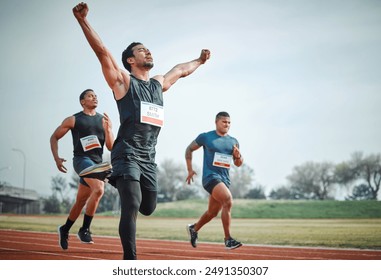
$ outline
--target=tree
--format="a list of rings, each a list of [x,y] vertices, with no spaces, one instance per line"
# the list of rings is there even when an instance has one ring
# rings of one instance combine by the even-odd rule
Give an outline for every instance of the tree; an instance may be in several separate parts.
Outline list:
[[[178,201],[182,200],[199,198],[200,196],[197,191],[195,187],[192,187],[187,185],[176,192],[176,194],[175,199]]]
[[[65,178],[60,175],[57,175],[52,178],[52,184],[53,194],[58,193],[60,196],[61,212],[69,212],[71,207],[72,202],[70,191],[71,193],[71,189]]]
[[[67,183],[65,178],[60,175],[55,175],[57,176],[52,177],[51,182],[52,195],[44,200],[44,204],[43,208],[45,212],[50,213],[61,213],[70,211],[70,208],[72,203],[72,199],[70,198],[71,194],[70,193],[71,189]]]
[[[300,199],[299,195],[295,191],[294,189],[286,186],[281,186],[280,188],[274,189],[270,192],[269,197],[270,199],[279,200],[285,199],[286,200],[295,200]]]
[[[266,199],[265,190],[265,188],[261,185],[259,185],[249,190],[247,194],[246,193],[245,198],[252,199]]]
[[[60,201],[59,200],[55,194],[52,194],[50,197],[46,198],[43,199],[43,211],[46,213],[52,213],[56,214],[57,213],[61,213]]]
[[[336,180],[342,184],[356,183],[360,182],[367,185],[370,192],[370,199],[377,200],[379,189],[380,191],[381,177],[381,154],[371,154],[365,157],[362,152],[356,152],[351,155],[350,160],[342,163],[337,166],[335,172]]]
[[[71,181],[68,183],[71,190],[77,190],[79,185],[80,179],[80,177],[75,173],[73,173],[71,177]]]
[[[186,176],[187,178],[186,167],[182,164],[176,164],[173,160],[165,159],[158,168],[158,179],[159,195],[163,201],[173,201],[179,199],[185,199],[189,197],[194,197],[197,193],[197,187],[199,186],[197,182],[191,185],[186,185]]]
[[[287,178],[291,185],[292,191],[301,199],[314,199],[323,200],[330,199],[330,194],[334,185],[335,181],[334,170],[334,165],[329,162],[318,163],[312,162],[307,162],[299,166],[294,167],[292,174],[287,177]]]
[[[347,198],[346,196],[346,200],[371,200],[373,197],[371,188],[368,185],[364,184],[360,184],[362,185],[355,186],[352,192],[352,195],[349,195]]]
[[[252,187],[253,182],[254,178],[254,170],[244,163],[241,167],[237,167],[233,165],[233,166],[230,170],[230,177],[231,183],[230,190],[234,198],[244,198]]]

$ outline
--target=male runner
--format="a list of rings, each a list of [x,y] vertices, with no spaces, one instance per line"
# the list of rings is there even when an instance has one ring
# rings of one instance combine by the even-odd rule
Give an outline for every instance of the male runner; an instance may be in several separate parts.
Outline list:
[[[58,155],[58,141],[70,130],[72,134],[73,142],[73,152],[74,154],[73,163],[75,171],[81,176],[80,179],[76,200],[69,213],[66,223],[58,228],[59,240],[59,244],[63,250],[68,250],[68,245],[69,231],[72,226],[81,213],[86,204],[86,209],[84,217],[83,224],[78,233],[78,238],[84,243],[94,243],[91,236],[90,227],[92,220],[104,191],[104,180],[111,172],[111,166],[108,162],[102,163],[103,147],[105,143],[108,150],[112,149],[114,138],[112,130],[112,124],[107,114],[102,115],[96,112],[96,108],[98,104],[97,96],[93,90],[89,89],[82,92],[79,99],[84,110],[66,118],[62,123],[54,132],[50,138],[51,150],[58,169],[65,174],[68,171],[64,165],[65,160]]]
[[[119,233],[124,252],[123,259],[137,259],[136,248],[136,219],[139,212],[145,215],[151,215],[156,208],[157,198],[157,185],[155,155],[155,148],[160,130],[164,122],[163,92],[167,91],[178,79],[188,76],[209,59],[210,55],[209,50],[202,50],[199,58],[177,65],[165,75],[157,75],[151,78],[149,73],[154,64],[150,50],[141,43],[135,42],[130,44],[122,54],[122,62],[127,71],[120,69],[112,55],[103,43],[98,35],[90,25],[88,21],[87,16],[89,10],[87,4],[82,2],[73,8],[73,12],[87,40],[100,62],[104,76],[113,93],[120,114],[120,126],[111,155],[113,168],[113,173],[109,180],[118,190],[121,202],[121,212],[119,228]]]
[[[229,171],[232,162],[238,167],[243,164],[243,158],[239,149],[239,142],[228,134],[230,127],[230,115],[226,112],[219,112],[215,118],[216,129],[212,131],[200,134],[186,149],[185,155],[188,174],[186,180],[189,185],[196,174],[192,166],[192,152],[202,147],[204,151],[202,184],[204,188],[209,194],[209,198],[208,209],[200,218],[197,223],[189,225],[186,228],[190,238],[191,245],[197,248],[198,231],[206,224],[219,214],[222,208],[221,217],[225,237],[224,239],[226,249],[234,249],[243,245],[240,242],[231,237],[230,230],[232,201],[233,201],[231,193],[229,189],[230,181]]]

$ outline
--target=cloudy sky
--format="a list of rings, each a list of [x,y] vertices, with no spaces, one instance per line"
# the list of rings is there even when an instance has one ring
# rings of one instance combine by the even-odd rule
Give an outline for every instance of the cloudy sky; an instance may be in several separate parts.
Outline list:
[[[88,1],[90,11],[88,17],[90,22],[119,62],[123,50],[132,41],[142,41],[152,52],[155,62],[151,75],[164,74],[176,64],[197,58],[202,48],[210,48],[212,55],[211,59],[190,76],[179,81],[164,95],[166,124],[162,130],[157,148],[157,162],[172,159],[185,167],[184,152],[187,145],[200,133],[214,129],[214,118],[217,112],[224,110],[230,112],[232,124],[230,134],[238,139],[246,162],[255,172],[255,180],[269,190],[286,183],[286,176],[292,172],[292,168],[307,161],[329,161],[337,163],[348,159],[353,152],[362,150],[365,154],[381,152],[381,2],[366,0],[331,1],[275,0],[197,0],[189,1],[167,0],[148,0],[141,2],[122,0]],[[81,110],[77,97],[85,88],[93,88],[99,96],[98,112],[107,112],[111,117],[116,135],[119,123],[117,109],[111,93],[102,75],[98,60],[88,45],[71,11],[78,1],[18,1],[6,0],[0,2],[0,101],[0,180],[22,188],[23,182],[23,158],[20,149],[26,155],[26,188],[34,189],[42,195],[49,194],[51,178],[59,173],[50,152],[49,137],[64,118]],[[59,143],[61,157],[66,158],[69,172],[65,177],[69,180],[72,172],[72,142],[70,132]],[[195,153],[194,164],[201,166],[202,151]]]

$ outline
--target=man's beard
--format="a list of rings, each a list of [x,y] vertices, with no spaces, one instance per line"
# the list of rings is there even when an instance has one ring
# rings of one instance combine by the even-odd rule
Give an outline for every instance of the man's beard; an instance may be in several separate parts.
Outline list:
[[[154,64],[153,62],[145,62],[143,65],[144,68],[148,69],[148,70],[153,68]]]

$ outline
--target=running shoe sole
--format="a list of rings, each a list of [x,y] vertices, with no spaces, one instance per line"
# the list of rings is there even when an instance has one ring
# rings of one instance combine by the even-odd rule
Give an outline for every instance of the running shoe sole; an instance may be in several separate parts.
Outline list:
[[[244,244],[241,243],[234,246],[228,247],[225,246],[226,251],[227,250],[231,250],[236,249],[242,246]]]
[[[80,172],[79,176],[82,177],[83,177],[96,173],[100,173],[110,171],[111,174],[112,167],[110,163],[106,162],[103,163],[97,164],[89,167]]]
[[[81,240],[80,236],[78,235],[80,234],[77,234],[77,238],[82,242],[80,243],[87,244],[94,244],[94,241],[93,240],[89,242],[88,242]]]

